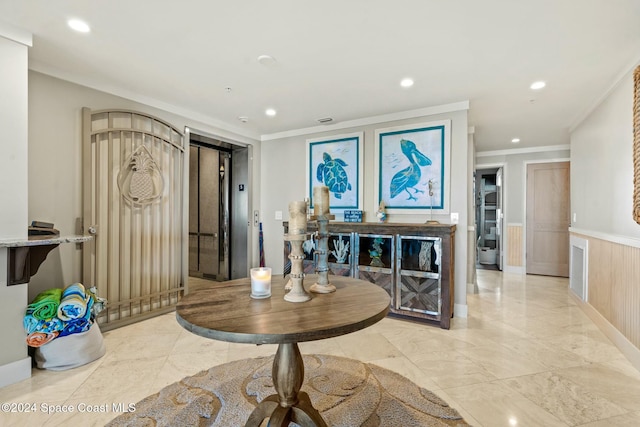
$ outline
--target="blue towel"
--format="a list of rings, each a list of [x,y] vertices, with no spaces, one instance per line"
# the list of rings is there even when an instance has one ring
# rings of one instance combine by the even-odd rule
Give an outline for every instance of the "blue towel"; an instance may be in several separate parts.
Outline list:
[[[23,319],[23,324],[26,334],[30,334],[36,331],[40,320],[35,318],[32,314],[26,314]]]
[[[73,334],[85,332],[89,330],[91,326],[90,320],[86,318],[82,318],[78,319],[74,319],[70,321],[65,323],[64,329],[59,333],[58,337],[61,337]]]
[[[39,332],[45,334],[51,334],[55,332],[63,330],[64,326],[63,322],[59,318],[55,317],[50,319],[40,320],[36,318],[30,314],[26,314],[23,320],[23,325],[25,330],[27,334],[31,334],[35,332]]]
[[[88,304],[91,298],[81,283],[75,283],[65,288],[62,294],[60,302],[57,311],[57,317],[66,322],[71,320],[85,317],[88,310]]]

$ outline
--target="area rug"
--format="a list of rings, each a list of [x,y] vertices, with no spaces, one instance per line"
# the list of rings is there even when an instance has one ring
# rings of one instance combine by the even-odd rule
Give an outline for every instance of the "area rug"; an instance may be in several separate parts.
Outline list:
[[[402,427],[419,426],[464,426],[468,425],[457,412],[435,394],[418,386],[399,374],[375,365],[341,357],[326,355],[304,355],[305,377],[302,390],[308,393],[314,407],[318,409],[328,426],[336,427],[377,426]],[[150,396],[137,403],[135,412],[125,413],[115,418],[107,426],[114,427],[129,426],[217,426],[221,427],[242,426],[258,403],[268,396],[275,393],[271,377],[273,357],[245,359],[220,365],[181,380],[164,388],[158,393]]]

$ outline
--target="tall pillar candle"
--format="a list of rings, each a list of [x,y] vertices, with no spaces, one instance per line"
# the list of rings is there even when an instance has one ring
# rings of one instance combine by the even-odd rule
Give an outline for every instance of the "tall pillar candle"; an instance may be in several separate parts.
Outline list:
[[[305,201],[295,201],[289,203],[289,221],[288,234],[302,234],[306,233],[307,225],[307,205]]]
[[[313,188],[313,193],[314,215],[317,216],[329,214],[330,210],[329,197],[329,190],[327,186],[318,186]]]

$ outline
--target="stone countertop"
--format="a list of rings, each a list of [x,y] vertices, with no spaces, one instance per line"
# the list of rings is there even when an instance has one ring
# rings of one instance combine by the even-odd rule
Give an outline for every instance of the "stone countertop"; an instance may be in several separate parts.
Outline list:
[[[20,238],[4,239],[0,238],[0,247],[21,247],[34,246],[55,245],[63,243],[80,243],[92,240],[94,236],[88,235],[75,235],[65,236],[43,235],[34,235],[27,238]]]

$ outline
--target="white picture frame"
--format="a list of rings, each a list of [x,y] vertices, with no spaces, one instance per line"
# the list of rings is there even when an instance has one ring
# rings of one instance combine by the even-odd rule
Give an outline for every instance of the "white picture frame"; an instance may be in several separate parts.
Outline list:
[[[384,202],[387,213],[408,214],[426,214],[432,212],[438,214],[448,214],[450,210],[450,164],[451,142],[451,120],[438,121],[379,129],[375,130],[374,181],[374,209],[378,209],[380,202]]]
[[[313,187],[324,185],[329,186],[330,202],[330,213],[335,214],[343,214],[345,210],[361,210],[363,206],[363,132],[356,132],[347,134],[335,135],[319,138],[307,139],[306,190],[306,194],[310,201],[310,209],[314,208]]]

